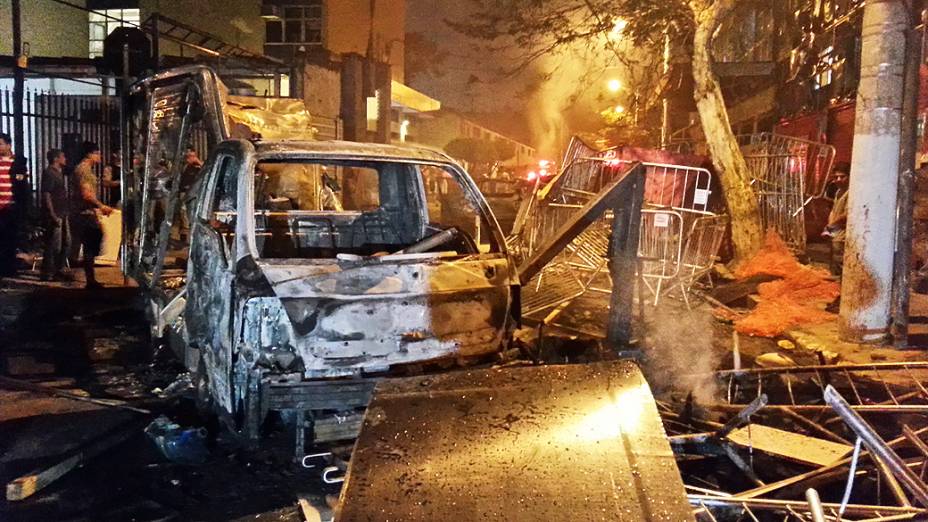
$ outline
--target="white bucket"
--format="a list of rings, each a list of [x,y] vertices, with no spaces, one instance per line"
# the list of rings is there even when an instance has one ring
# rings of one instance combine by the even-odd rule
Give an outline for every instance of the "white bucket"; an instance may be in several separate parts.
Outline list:
[[[100,215],[99,218],[103,234],[101,249],[100,254],[95,260],[95,265],[115,266],[118,261],[121,242],[122,226],[122,215],[121,210],[116,209],[108,216],[104,216]]]

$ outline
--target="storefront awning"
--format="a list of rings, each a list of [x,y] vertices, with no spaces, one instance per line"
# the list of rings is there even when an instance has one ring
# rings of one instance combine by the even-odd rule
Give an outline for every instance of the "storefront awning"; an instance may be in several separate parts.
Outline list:
[[[402,83],[393,80],[391,84],[392,99],[393,105],[398,105],[419,112],[427,112],[436,111],[441,108],[441,102],[430,97]]]

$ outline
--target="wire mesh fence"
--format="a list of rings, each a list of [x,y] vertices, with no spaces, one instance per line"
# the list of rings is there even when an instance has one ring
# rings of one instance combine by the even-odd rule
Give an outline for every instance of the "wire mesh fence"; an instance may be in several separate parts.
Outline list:
[[[835,148],[828,144],[769,133],[761,133],[738,137],[752,180],[752,185],[757,195],[763,224],[767,230],[774,230],[780,235],[791,249],[797,252],[805,252],[806,243],[805,208],[813,199],[823,197],[829,182],[835,156]]]

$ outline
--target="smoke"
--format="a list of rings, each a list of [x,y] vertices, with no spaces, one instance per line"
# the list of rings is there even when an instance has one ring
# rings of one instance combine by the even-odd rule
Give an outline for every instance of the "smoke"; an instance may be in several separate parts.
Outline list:
[[[568,113],[577,103],[579,98],[585,94],[592,83],[590,79],[591,71],[596,71],[600,77],[606,58],[599,52],[593,52],[588,49],[571,48],[543,57],[537,65],[537,72],[541,80],[533,94],[529,97],[528,110],[528,120],[534,143],[541,156],[550,159],[558,158],[562,148],[566,146],[572,125],[568,120]]]
[[[655,390],[678,392],[682,394],[692,393],[697,403],[715,402],[718,398],[717,383],[712,373],[720,367],[721,355],[713,346],[713,335],[715,321],[710,312],[695,310],[684,312],[673,307],[663,306],[654,309],[647,326],[645,351],[647,358],[644,367],[649,382]]]

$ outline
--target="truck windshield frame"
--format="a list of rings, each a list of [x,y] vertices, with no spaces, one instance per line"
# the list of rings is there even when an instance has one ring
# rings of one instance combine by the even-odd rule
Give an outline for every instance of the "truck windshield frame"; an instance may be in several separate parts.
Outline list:
[[[454,164],[422,160],[375,157],[301,156],[285,155],[256,158],[254,165],[240,180],[240,208],[248,209],[245,234],[250,253],[256,259],[289,261],[374,260],[386,261],[422,245],[423,241],[438,236],[445,240],[418,253],[429,257],[452,258],[505,255],[502,233],[487,204],[471,179]]]

